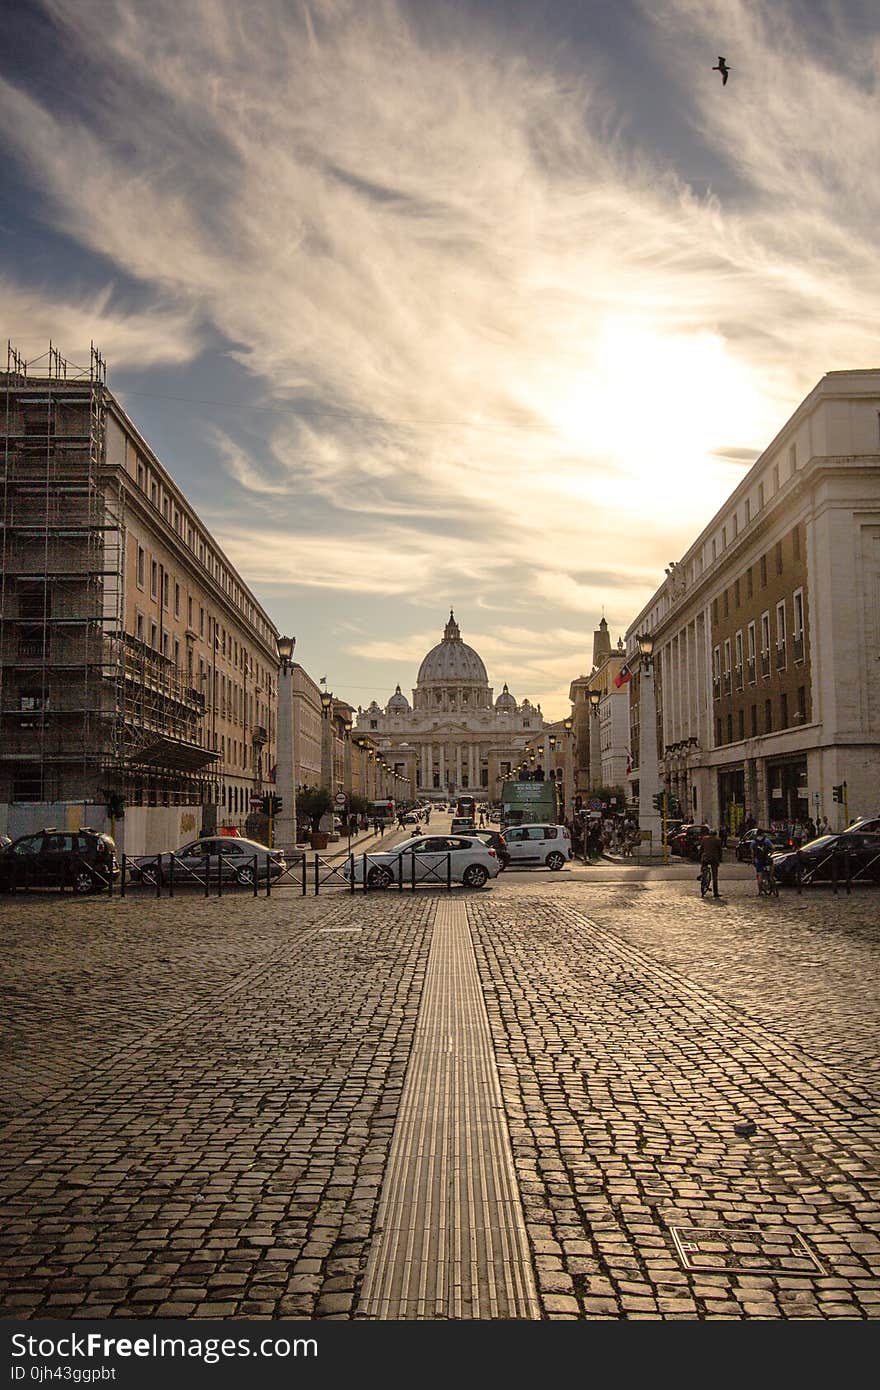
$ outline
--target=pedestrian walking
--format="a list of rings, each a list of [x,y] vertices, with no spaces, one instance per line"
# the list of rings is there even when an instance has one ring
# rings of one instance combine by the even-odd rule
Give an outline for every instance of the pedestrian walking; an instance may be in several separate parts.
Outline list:
[[[719,838],[721,842],[722,852],[726,846],[729,835],[729,827],[726,819],[721,822],[719,829]]]
[[[700,860],[701,866],[708,866],[711,873],[713,896],[717,898],[720,896],[718,885],[718,870],[722,859],[723,849],[720,835],[714,830],[710,829],[701,839],[700,848]]]

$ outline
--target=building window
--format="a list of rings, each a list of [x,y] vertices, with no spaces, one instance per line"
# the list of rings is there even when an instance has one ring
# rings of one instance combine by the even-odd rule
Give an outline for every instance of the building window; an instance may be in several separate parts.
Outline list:
[[[786,692],[782,692],[780,696],[780,724],[781,728],[787,728],[789,724],[788,711],[788,697]]]
[[[778,492],[780,483],[779,464],[774,464],[772,477],[773,481],[773,490],[774,494]]]
[[[151,635],[150,644],[152,649],[156,650],[158,646],[158,628],[156,622],[151,622]]]
[[[199,633],[202,638],[205,634],[205,611],[203,607],[200,607],[200,612]]]
[[[727,638],[724,643],[724,661],[723,684],[723,689],[725,696],[731,695],[731,642]]]
[[[142,590],[145,585],[145,550],[138,544],[137,551],[137,586]]]
[[[797,711],[799,722],[805,721],[807,716],[806,703],[806,686],[799,686],[797,692]]]
[[[752,704],[751,709],[751,735],[755,738],[758,734],[758,708],[756,704]]]
[[[722,728],[720,716],[715,719],[716,746],[721,746],[722,742],[722,735],[721,730]]]
[[[180,617],[180,599],[181,593],[179,584],[175,583],[174,600],[174,612],[176,617]]]
[[[753,573],[752,568],[750,565],[746,572],[746,587],[747,597],[750,598],[753,596]]]
[[[741,630],[738,630],[735,636],[735,681],[736,689],[741,691],[744,686],[743,651],[743,635]]]
[[[150,498],[151,502],[154,507],[158,507],[158,490],[156,482],[152,481],[150,489]]]
[[[727,527],[723,525],[721,535],[721,543],[722,549],[726,548],[727,544]]]
[[[745,735],[745,722],[744,709],[740,708],[738,712],[738,737],[741,742]]]
[[[167,609],[169,606],[169,576],[167,572],[163,572],[162,591],[162,599],[163,607]]]
[[[769,611],[765,611],[761,616],[761,670],[762,676],[769,677],[770,673],[770,624]]]
[[[747,634],[748,678],[749,684],[756,684],[756,630],[754,620],[748,624]]]
[[[767,583],[767,559],[766,555],[762,555],[760,561],[760,566],[761,588],[766,587]]]
[[[725,617],[729,617],[729,591],[725,588],[723,595],[723,613]]]
[[[738,535],[738,512],[734,512],[732,519],[732,530],[733,538],[736,538]]]
[[[738,577],[734,583],[734,602],[737,609],[741,606],[741,597],[740,580]]]
[[[758,510],[762,509],[764,505],[764,485],[762,481],[758,486]]]
[[[162,653],[165,658],[167,658],[169,654],[169,637],[167,632],[164,631],[162,639]]]
[[[726,718],[727,730],[727,743],[731,743],[733,740],[733,729],[732,714],[728,713]]]
[[[720,647],[716,645],[713,650],[713,699],[719,699],[721,691],[721,664]]]
[[[769,699],[765,699],[765,733],[769,733],[772,732],[773,723],[772,722],[772,701]]]
[[[777,575],[781,575],[783,572],[783,546],[781,541],[776,543],[775,552],[776,571]]]
[[[714,562],[717,556],[717,545],[716,540],[714,537],[712,540],[712,561]]]
[[[801,662],[804,658],[804,623],[803,590],[802,588],[795,591],[793,595],[793,631],[792,635],[793,649],[793,657],[795,662]]]
[[[140,490],[144,491],[145,483],[145,470],[144,465],[138,461],[136,470],[137,474],[137,484]]]
[[[785,603],[783,599],[776,606],[776,622],[777,628],[776,661],[777,669],[784,669],[786,665],[786,620]]]
[[[180,647],[179,640],[175,639],[174,644],[174,663],[178,668],[180,664]]]
[[[187,626],[192,630],[193,622],[193,601],[192,596],[188,596],[187,607]]]
[[[717,625],[719,618],[718,602],[717,598],[712,601],[711,615],[712,613],[712,623]]]
[[[158,595],[158,564],[154,559],[151,563],[151,596],[155,599]]]

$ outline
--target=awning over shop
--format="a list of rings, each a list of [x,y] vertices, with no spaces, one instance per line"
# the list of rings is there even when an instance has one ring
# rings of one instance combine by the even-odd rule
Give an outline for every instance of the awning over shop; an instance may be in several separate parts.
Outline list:
[[[201,748],[197,745],[162,735],[154,735],[146,745],[130,755],[129,766],[171,769],[185,771],[197,771],[220,761],[220,752]]]

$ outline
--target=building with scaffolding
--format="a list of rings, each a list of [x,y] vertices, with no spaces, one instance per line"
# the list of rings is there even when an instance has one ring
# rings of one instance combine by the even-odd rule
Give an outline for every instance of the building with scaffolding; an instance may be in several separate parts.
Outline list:
[[[106,385],[106,364],[93,347],[87,370],[75,367],[50,345],[47,357],[28,365],[9,345],[0,431],[0,828],[15,836],[45,823],[113,829],[129,852],[173,847],[182,836],[226,824],[243,830],[254,796],[260,794],[274,767],[274,712],[278,664],[276,628]]]

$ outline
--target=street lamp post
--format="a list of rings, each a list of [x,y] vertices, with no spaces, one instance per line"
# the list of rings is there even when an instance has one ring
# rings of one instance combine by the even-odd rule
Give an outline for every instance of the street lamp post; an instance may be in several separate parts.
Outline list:
[[[563,818],[568,819],[573,813],[574,788],[573,779],[573,720],[570,716],[563,721],[564,738],[563,751]]]
[[[602,785],[600,734],[599,719],[599,706],[602,696],[601,690],[593,689],[588,692],[590,708],[589,727],[590,753],[590,788],[595,789]]]
[[[656,711],[656,695],[653,654],[654,640],[651,634],[646,633],[636,636],[640,657],[639,703],[639,827],[641,832],[650,831],[650,839],[644,838],[650,850],[657,850],[662,847],[662,814],[655,804],[661,790],[657,744]]]
[[[278,690],[276,773],[275,793],[281,798],[281,809],[274,819],[275,845],[286,853],[294,854],[297,841],[295,755],[293,654],[296,638],[280,635],[277,644],[280,667]]]
[[[333,736],[331,715],[333,703],[333,693],[325,690],[321,693],[322,719],[322,733],[321,782],[332,798],[335,790],[333,772]],[[329,811],[324,812],[319,823],[319,830],[329,835],[333,834],[334,823],[332,806]]]

